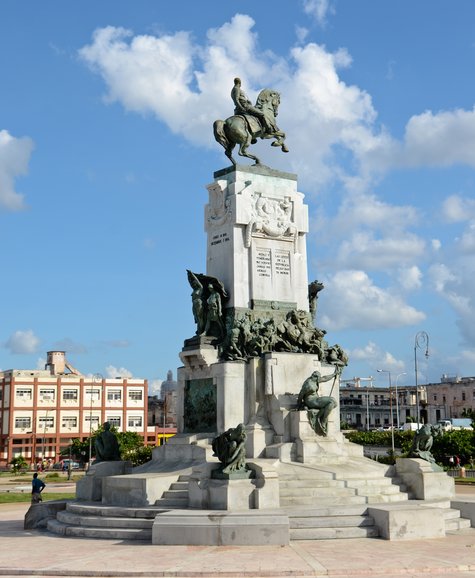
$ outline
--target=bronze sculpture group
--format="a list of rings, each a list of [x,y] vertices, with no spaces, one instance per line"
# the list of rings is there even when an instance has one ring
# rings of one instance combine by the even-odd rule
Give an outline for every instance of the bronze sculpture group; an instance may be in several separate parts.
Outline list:
[[[320,384],[328,381],[332,379],[335,381],[339,373],[338,365],[336,366],[333,374],[323,377],[319,371],[314,371],[309,378],[305,380],[298,395],[297,404],[297,411],[308,410],[307,413],[310,425],[317,435],[327,436],[328,432],[328,419],[332,410],[336,408],[338,404],[335,398],[328,396],[323,396],[319,395]]]
[[[110,423],[106,421],[103,425],[103,431],[96,436],[95,443],[95,449],[96,457],[95,462],[96,464],[104,461],[120,461],[121,459],[119,446],[116,434],[111,431]]]
[[[245,459],[246,457],[246,443],[247,435],[243,424],[241,423],[235,428],[231,428],[214,438],[212,442],[212,448],[215,455],[223,465],[219,468],[219,473],[227,475],[244,472],[248,470]]]
[[[228,297],[223,285],[216,278],[202,274],[192,272],[187,270],[188,280],[192,289],[192,309],[195,322],[197,327],[196,334],[198,336],[204,335],[214,337],[218,339],[224,339],[225,331],[223,312],[223,303]]]

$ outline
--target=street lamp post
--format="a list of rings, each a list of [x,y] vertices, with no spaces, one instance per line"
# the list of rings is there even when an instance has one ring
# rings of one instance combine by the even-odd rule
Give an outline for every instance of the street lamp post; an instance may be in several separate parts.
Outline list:
[[[429,356],[429,336],[425,331],[421,331],[416,334],[415,338],[414,349],[414,356],[415,378],[416,400],[416,407],[417,427],[420,428],[420,410],[419,403],[418,380],[417,350],[425,346],[426,350],[425,353],[426,360]]]
[[[72,461],[72,446],[73,440],[71,439],[69,439],[69,455],[68,472],[68,476],[67,478],[69,482],[71,479]]]
[[[391,431],[392,449],[393,457],[395,452],[394,429],[394,419],[393,412],[392,397],[392,393],[391,372],[388,370],[378,369],[377,372],[384,373],[388,373],[389,385],[390,408],[391,424],[390,423]]]
[[[397,427],[399,431],[400,423],[399,407],[398,388],[397,390],[399,376],[406,375],[406,372],[401,372],[403,373],[400,373],[396,376],[395,385],[396,402],[397,422]]]
[[[88,469],[90,468],[92,459],[92,419],[93,401],[94,387],[98,382],[102,382],[102,374],[97,373],[92,376],[92,383],[90,397],[90,406],[89,419],[90,423],[89,432],[89,454]]]
[[[370,424],[369,423],[369,390],[367,386],[366,397],[366,431],[369,431]]]

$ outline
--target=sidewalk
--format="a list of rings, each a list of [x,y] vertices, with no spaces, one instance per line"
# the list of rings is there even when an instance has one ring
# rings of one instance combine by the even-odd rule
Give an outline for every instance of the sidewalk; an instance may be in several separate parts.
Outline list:
[[[363,539],[293,542],[287,547],[264,546],[244,547],[154,546],[148,543],[59,537],[42,531],[23,531],[23,517],[30,504],[1,504],[0,509],[0,576],[114,576],[201,577],[267,577],[297,576],[302,577],[329,576],[344,578],[363,576],[391,578],[402,577],[475,578],[475,528],[441,539],[394,542],[376,539]]]

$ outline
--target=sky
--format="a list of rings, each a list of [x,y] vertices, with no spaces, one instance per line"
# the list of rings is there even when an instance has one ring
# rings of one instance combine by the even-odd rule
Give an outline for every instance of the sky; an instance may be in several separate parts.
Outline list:
[[[386,0],[264,0],[257,2],[126,0],[3,0],[0,4],[0,246],[2,273],[0,332],[0,368],[43,368],[47,350],[66,350],[69,362],[85,374],[147,378],[154,388],[181,364],[179,354],[184,340],[195,333],[186,269],[205,273],[206,247],[203,213],[213,173],[230,165],[212,134],[212,121],[232,115],[230,93],[235,75],[252,101],[263,87],[280,91],[279,125],[287,134],[288,155],[262,141],[254,149],[271,168],[298,174],[298,188],[309,207],[310,229],[307,239],[309,280],[318,279],[326,286],[319,296],[317,325],[326,330],[329,344],[339,343],[351,358],[342,378],[373,377],[376,385],[388,385],[388,372],[401,385],[414,385],[414,357],[418,359],[419,383],[438,382],[442,376],[475,376],[475,27],[475,5],[472,0]],[[420,336],[423,331],[429,337],[429,358]]]

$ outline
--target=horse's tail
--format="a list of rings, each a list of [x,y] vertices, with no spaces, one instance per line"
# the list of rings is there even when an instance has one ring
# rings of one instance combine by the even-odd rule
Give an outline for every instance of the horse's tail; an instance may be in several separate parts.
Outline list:
[[[226,149],[230,148],[230,143],[228,139],[224,129],[225,125],[224,121],[220,120],[216,120],[213,125],[214,134],[216,141],[220,144]]]

